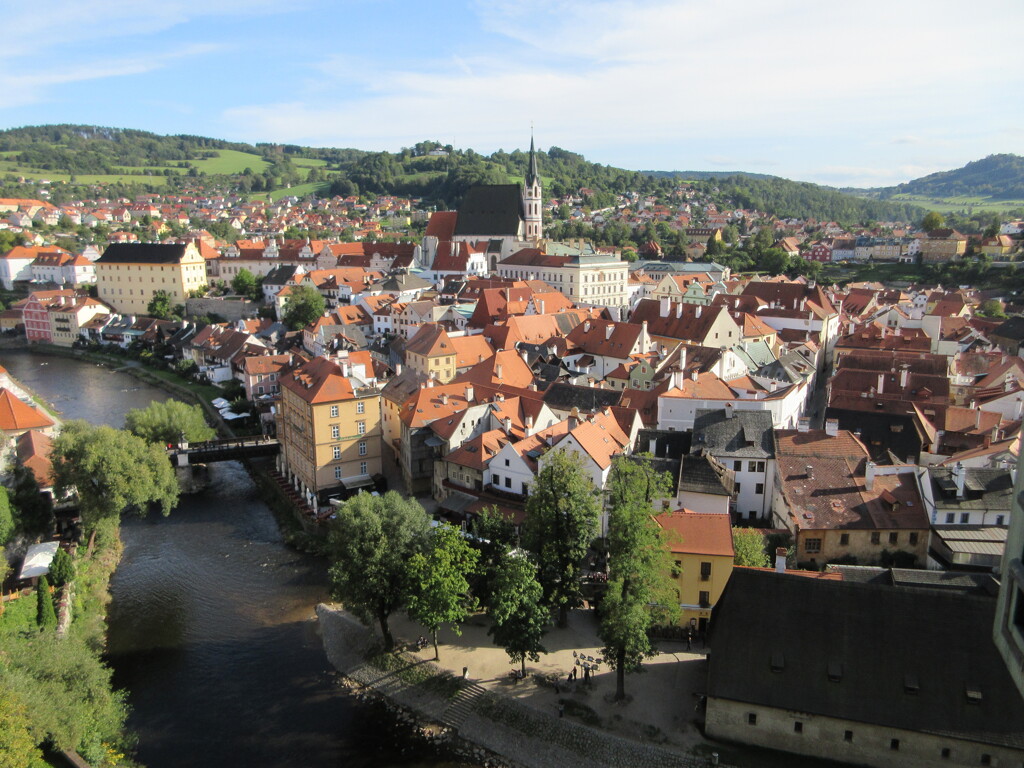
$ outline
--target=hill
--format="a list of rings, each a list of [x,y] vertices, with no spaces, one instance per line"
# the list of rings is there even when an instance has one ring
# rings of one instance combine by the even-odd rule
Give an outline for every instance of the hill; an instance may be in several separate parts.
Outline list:
[[[256,196],[383,194],[417,197],[440,208],[455,207],[472,184],[520,182],[527,171],[528,154],[520,150],[485,155],[425,140],[395,153],[271,144],[250,144],[186,135],[165,136],[137,130],[79,125],[49,125],[0,130],[0,194],[17,197],[17,179],[61,181],[65,185],[51,188],[59,198],[93,185],[109,185],[108,193],[129,195],[144,191],[225,188]],[[537,153],[547,197],[559,198],[588,189],[587,204],[594,209],[613,205],[617,195],[635,193],[666,198],[683,181],[693,182],[703,196],[724,204],[756,209],[782,217],[808,217],[852,223],[876,220],[916,219],[921,213],[912,205],[853,196],[825,187],[757,174],[735,173],[634,171],[591,163],[580,155],[556,146]]]

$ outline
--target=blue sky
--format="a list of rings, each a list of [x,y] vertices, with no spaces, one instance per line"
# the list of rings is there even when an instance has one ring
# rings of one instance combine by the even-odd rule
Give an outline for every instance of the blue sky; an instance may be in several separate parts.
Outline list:
[[[0,48],[0,127],[54,123],[96,124],[237,140],[394,150],[431,138],[484,153],[528,147],[531,121],[540,147],[561,146],[596,162],[633,169],[746,170],[835,185],[879,186],[893,184],[1000,152],[1024,153],[1024,48],[1013,31],[1024,23],[1022,0],[991,0],[974,10],[953,0],[772,0],[675,0],[671,2],[614,0],[434,0],[163,0],[60,0],[40,6],[21,3],[4,9],[5,43]]]

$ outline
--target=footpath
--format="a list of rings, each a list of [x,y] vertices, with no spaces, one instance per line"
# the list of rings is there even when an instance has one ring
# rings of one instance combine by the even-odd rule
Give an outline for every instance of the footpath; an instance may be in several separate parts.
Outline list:
[[[712,749],[694,725],[697,688],[701,692],[706,664],[702,652],[685,652],[677,644],[651,661],[643,673],[626,676],[627,702],[614,702],[615,674],[603,664],[588,682],[565,682],[574,664],[573,652],[598,658],[592,617],[583,612],[573,612],[569,628],[553,630],[545,640],[549,650],[537,664],[527,663],[527,679],[514,682],[509,673],[513,667],[504,651],[492,644],[482,617],[466,623],[461,638],[446,632],[439,637],[441,661],[435,662],[432,646],[404,651],[386,664],[368,661],[380,639],[338,606],[321,604],[316,609],[328,661],[358,690],[371,691],[414,715],[422,726],[434,733],[448,733],[479,748],[468,753],[476,762],[526,768],[692,768],[712,765]],[[395,617],[392,629],[400,648],[425,632],[404,617]]]

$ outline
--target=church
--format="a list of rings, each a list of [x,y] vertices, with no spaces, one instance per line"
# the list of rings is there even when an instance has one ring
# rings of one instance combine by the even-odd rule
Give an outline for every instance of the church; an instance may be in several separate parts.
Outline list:
[[[528,171],[523,184],[477,185],[469,189],[458,211],[435,212],[430,219],[422,245],[423,263],[431,265],[430,272],[435,280],[457,275],[485,275],[496,270],[499,262],[522,248],[535,247],[543,235],[542,212],[542,183],[538,171],[534,141],[531,135]]]

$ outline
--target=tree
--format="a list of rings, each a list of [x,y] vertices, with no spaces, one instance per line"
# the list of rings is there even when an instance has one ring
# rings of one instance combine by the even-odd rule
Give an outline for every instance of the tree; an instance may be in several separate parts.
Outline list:
[[[231,282],[232,288],[236,294],[250,298],[253,298],[257,288],[257,280],[254,274],[245,268],[241,268]]]
[[[0,486],[0,550],[8,542],[15,529],[15,520],[7,490],[6,488]]]
[[[445,523],[432,530],[427,553],[417,552],[409,561],[409,567],[415,584],[408,602],[409,617],[426,627],[431,633],[435,654],[435,660],[439,660],[437,633],[443,624],[449,624],[456,635],[461,635],[460,625],[475,607],[475,602],[469,595],[469,584],[467,578],[475,568],[480,554],[470,546],[459,530],[449,524]]]
[[[42,534],[48,530],[52,520],[52,499],[50,495],[41,493],[37,480],[32,470],[23,465],[18,465],[13,472],[10,499],[14,506],[15,529],[31,536]]]
[[[527,515],[523,539],[526,548],[535,554],[539,567],[539,580],[542,585],[545,603],[559,611],[559,627],[568,626],[568,610],[578,603],[580,591],[581,563],[597,531],[599,511],[598,491],[583,470],[582,461],[577,454],[555,449],[548,453],[530,493],[526,507]]]
[[[154,295],[147,306],[147,313],[154,318],[163,319],[167,319],[171,313],[171,298],[168,292],[161,290],[154,291]]]
[[[51,456],[54,468],[55,494],[59,497],[72,490],[77,491],[83,522],[90,530],[100,518],[118,516],[127,509],[144,514],[151,505],[158,506],[166,516],[177,503],[179,490],[175,472],[162,447],[127,432],[106,426],[94,426],[82,421],[68,421],[54,442]]]
[[[755,529],[733,527],[732,534],[734,549],[734,564],[738,566],[753,567],[768,567],[770,563],[765,547],[765,537],[759,530]]]
[[[29,766],[45,766],[41,753],[31,732],[27,709],[21,699],[10,690],[0,690],[0,744],[4,744],[4,749],[0,751],[0,768],[25,768]]]
[[[414,583],[409,565],[410,558],[428,548],[429,519],[424,509],[415,499],[405,498],[392,490],[382,496],[362,493],[349,500],[339,511],[328,540],[331,562],[329,577],[333,594],[363,623],[369,625],[375,621],[379,624],[386,650],[393,650],[394,642],[389,626],[389,616],[407,604]]]
[[[198,405],[191,405],[175,400],[169,400],[162,402],[154,402],[144,409],[132,409],[125,416],[125,426],[127,430],[149,442],[155,442],[161,445],[176,444],[183,439],[187,442],[199,442],[212,439],[216,434],[215,430],[207,425],[202,408]]]
[[[542,603],[543,589],[537,579],[537,568],[529,558],[522,554],[515,554],[506,558],[500,567],[496,568],[491,584],[491,592],[488,602],[488,612],[493,622],[488,631],[496,645],[503,647],[513,663],[519,662],[524,676],[526,659],[537,662],[541,653],[547,653],[541,641],[551,622],[551,613]]]
[[[67,551],[59,547],[50,566],[50,577],[54,585],[58,587],[62,587],[75,579],[75,568],[74,563]]]
[[[778,248],[770,248],[761,255],[757,264],[758,268],[766,271],[773,275],[782,274],[788,267],[790,259],[789,254]]]
[[[945,220],[942,214],[936,211],[929,211],[923,218],[921,222],[921,229],[927,232],[929,232],[940,229],[944,226]]]
[[[45,631],[55,629],[57,625],[57,619],[49,583],[45,575],[40,577],[37,587],[37,623],[40,628]]]
[[[1003,304],[996,299],[989,299],[981,303],[978,312],[982,315],[986,317],[1001,319],[1006,317]]]
[[[603,655],[617,675],[615,700],[625,699],[625,673],[639,670],[643,661],[656,653],[647,631],[658,623],[669,623],[674,617],[678,600],[672,597],[668,582],[670,575],[667,546],[660,528],[652,517],[654,501],[671,496],[671,479],[668,473],[655,471],[649,454],[636,457],[617,457],[613,462],[608,484],[609,523],[608,528],[609,578],[607,590],[601,604],[601,620],[599,635],[604,643]]]
[[[292,296],[287,300],[283,321],[291,330],[298,330],[313,322],[324,314],[326,304],[322,295],[314,287],[301,285],[292,290]]]

